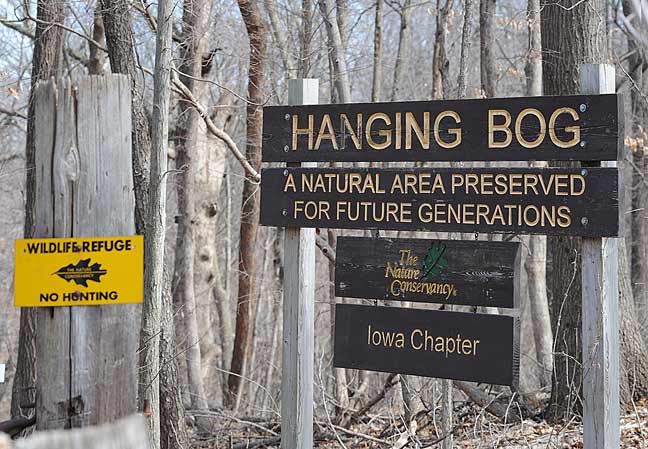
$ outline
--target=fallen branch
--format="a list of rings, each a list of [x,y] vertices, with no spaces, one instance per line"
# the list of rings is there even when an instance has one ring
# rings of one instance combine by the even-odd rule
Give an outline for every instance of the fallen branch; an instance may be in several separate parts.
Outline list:
[[[463,381],[454,381],[454,385],[462,391],[475,403],[503,421],[510,422],[514,421],[520,418],[520,415],[515,408],[511,407],[498,401],[497,398],[490,395],[471,383]]]
[[[389,390],[396,385],[399,381],[398,379],[394,380],[398,374],[391,373],[387,378],[383,387],[381,391],[377,395],[372,398],[360,409],[356,411],[350,416],[349,421],[350,423],[357,422],[357,420],[369,411],[370,409],[384,398]]]

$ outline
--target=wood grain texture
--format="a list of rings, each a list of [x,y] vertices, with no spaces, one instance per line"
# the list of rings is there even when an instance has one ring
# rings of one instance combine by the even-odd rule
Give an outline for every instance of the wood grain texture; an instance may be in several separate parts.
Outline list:
[[[313,448],[313,411],[314,345],[315,259],[315,230],[291,227],[285,229],[284,254],[283,345],[281,388],[281,448],[287,449]],[[303,103],[318,103],[318,79],[301,79],[289,81],[289,102],[294,104]]]
[[[262,170],[261,193],[261,223],[265,225],[360,229],[383,229],[446,232],[470,232],[600,236],[617,236],[619,231],[618,202],[618,172],[616,168],[559,168],[545,169],[523,168],[486,168],[460,169],[456,168],[394,169],[374,169],[370,168],[340,169],[269,168]],[[552,175],[566,175],[583,176],[584,190],[580,195],[546,194],[542,191],[517,194],[480,194],[471,189],[458,188],[453,194],[451,187],[453,175],[528,175],[539,176],[548,184]],[[437,175],[441,177],[445,190],[438,189],[435,193],[419,193],[409,188],[406,194],[392,188],[397,175],[402,183],[405,176],[428,176],[428,192]],[[521,208],[545,206],[555,211],[562,207],[569,207],[569,225],[562,226],[545,218],[543,223],[533,210],[528,211],[528,220],[519,220]],[[311,201],[327,203],[329,215],[317,213],[311,220],[303,211],[296,214],[295,201]],[[351,194],[344,177],[351,174],[361,177],[361,186],[369,179],[385,193],[374,193],[378,188],[360,193],[355,188]],[[304,188],[304,179],[317,174],[334,176],[331,189],[325,180],[325,189],[319,188],[311,192]],[[478,219],[475,205],[486,205],[492,218],[497,208],[513,207],[512,212],[503,219]],[[470,217],[457,219],[448,212],[450,206],[457,208],[464,204],[472,205]],[[392,216],[386,212],[389,203],[401,204],[408,203],[409,214]],[[435,208],[439,203],[445,211],[437,220],[433,218]],[[295,181],[295,189],[286,185],[291,176]],[[338,214],[338,205],[346,208]],[[340,188],[335,184],[340,179]]]
[[[38,172],[37,177],[37,222],[43,221],[43,230],[52,229],[46,237],[76,237],[134,235],[134,200],[131,165],[130,83],[127,77],[119,75],[84,78],[75,84],[63,80],[57,85],[49,82],[40,87],[36,97],[37,107],[36,124],[46,130],[52,125],[51,140],[37,141]],[[130,304],[87,307],[62,308],[39,311],[37,348],[38,358],[38,396],[37,429],[80,427],[112,421],[136,411],[137,361],[139,305]],[[44,222],[50,214],[54,223],[49,229]]]
[[[273,106],[264,108],[263,140],[263,162],[340,161],[448,161],[597,160],[616,160],[623,145],[623,96],[611,95],[506,98],[354,104],[334,104],[311,106]],[[535,108],[543,115],[547,129],[544,140],[536,148],[527,148],[519,143],[515,129],[516,117],[526,108]],[[429,149],[424,149],[419,140],[413,135],[411,149],[396,149],[396,113],[401,113],[401,134],[405,135],[405,113],[410,111],[424,132],[424,112],[430,113]],[[308,135],[299,135],[296,150],[292,149],[293,115],[298,116],[298,128],[308,128],[308,114],[313,114],[315,139],[320,130],[323,116],[329,114],[338,149],[334,148],[332,139],[322,138],[318,150],[308,150]],[[511,115],[512,143],[504,148],[489,148],[488,112],[490,110],[507,110]],[[575,124],[580,125],[580,140],[574,145],[564,149],[552,142],[549,135],[549,122],[551,114],[560,107],[569,107],[578,114],[578,120],[573,120],[569,114],[560,114],[554,126],[557,137],[567,142],[573,135],[564,129]],[[439,137],[446,142],[453,142],[455,136],[450,130],[461,127],[461,143],[453,148],[442,148],[434,139],[434,120],[442,111],[454,111],[460,115],[461,123],[445,116],[439,124]],[[372,149],[366,142],[367,119],[374,113],[384,113],[390,124],[386,124],[381,118],[371,125],[370,134],[376,142],[383,143],[386,138],[378,132],[387,129],[394,129],[391,144],[380,150]],[[520,123],[520,137],[530,143],[539,137],[540,123],[534,116],[526,116]],[[340,114],[346,114],[357,134],[357,114],[361,114],[361,134],[365,135],[359,150],[354,144],[351,133],[342,125]],[[505,139],[504,132],[495,132],[494,139]],[[504,117],[499,117],[493,124],[504,124]],[[403,136],[401,148],[406,148]]]
[[[582,245],[582,328],[583,350],[583,428],[585,449],[615,449],[620,447],[619,366],[619,240],[615,238],[584,238]],[[581,89],[585,94],[615,92],[615,69],[613,65],[597,64],[585,64],[580,67]],[[606,167],[616,167],[616,161],[601,164]]]
[[[510,316],[416,309],[343,304],[336,304],[334,367],[368,370],[506,385],[517,387],[519,368],[519,338],[519,317]],[[402,347],[398,343],[398,333],[402,333]]]
[[[336,249],[335,296],[375,299],[508,308],[517,308],[519,304],[519,243],[475,241],[418,239],[380,239],[357,237],[338,237]]]

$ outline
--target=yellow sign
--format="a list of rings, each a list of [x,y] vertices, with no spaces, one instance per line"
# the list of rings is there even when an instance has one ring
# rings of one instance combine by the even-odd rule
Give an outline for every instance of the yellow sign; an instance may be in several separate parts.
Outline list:
[[[14,302],[15,306],[39,307],[139,303],[143,302],[143,271],[144,241],[143,236],[42,239],[16,240],[15,247]]]

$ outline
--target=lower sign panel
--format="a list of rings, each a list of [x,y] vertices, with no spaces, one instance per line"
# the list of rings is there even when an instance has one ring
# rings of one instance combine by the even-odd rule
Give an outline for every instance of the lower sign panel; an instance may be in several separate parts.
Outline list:
[[[519,369],[519,318],[507,316],[401,308],[338,304],[336,308],[334,367],[388,372],[513,386],[517,386]]]

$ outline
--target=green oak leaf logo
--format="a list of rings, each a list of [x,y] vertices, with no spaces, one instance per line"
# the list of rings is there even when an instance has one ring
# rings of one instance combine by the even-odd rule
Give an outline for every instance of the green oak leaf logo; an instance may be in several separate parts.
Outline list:
[[[434,242],[430,247],[423,260],[423,265],[421,279],[424,279],[430,275],[434,276],[440,274],[444,268],[448,266],[448,262],[445,257],[446,249],[446,244],[442,242]]]
[[[87,281],[101,282],[100,277],[107,274],[107,270],[102,268],[99,263],[91,263],[91,258],[81,260],[76,264],[69,264],[52,274],[57,275],[68,282],[73,282],[84,287],[88,287]]]

